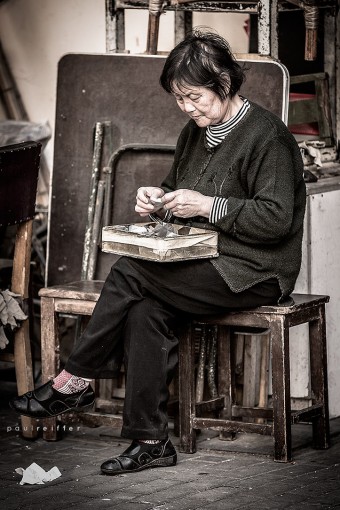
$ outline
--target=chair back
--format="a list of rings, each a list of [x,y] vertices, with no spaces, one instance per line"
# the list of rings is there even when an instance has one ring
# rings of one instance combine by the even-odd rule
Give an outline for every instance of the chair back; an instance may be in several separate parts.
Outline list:
[[[24,222],[34,217],[40,160],[41,144],[36,142],[23,142],[16,144],[0,147],[0,227],[12,225]]]

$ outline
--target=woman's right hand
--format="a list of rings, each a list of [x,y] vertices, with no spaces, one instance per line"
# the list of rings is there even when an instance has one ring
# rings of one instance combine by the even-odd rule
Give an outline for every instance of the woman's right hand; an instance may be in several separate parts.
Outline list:
[[[141,187],[137,190],[135,211],[142,217],[148,216],[149,214],[154,212],[164,206],[161,204],[157,204],[157,199],[159,199],[164,195],[164,191],[158,187]]]

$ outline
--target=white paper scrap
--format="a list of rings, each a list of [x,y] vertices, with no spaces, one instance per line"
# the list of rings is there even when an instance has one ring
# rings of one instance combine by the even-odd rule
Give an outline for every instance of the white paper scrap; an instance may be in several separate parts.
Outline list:
[[[61,473],[57,467],[55,466],[47,472],[36,463],[32,463],[29,467],[25,469],[21,468],[14,469],[17,473],[23,476],[22,480],[20,481],[20,485],[27,484],[43,484],[46,482],[52,481],[61,476]]]

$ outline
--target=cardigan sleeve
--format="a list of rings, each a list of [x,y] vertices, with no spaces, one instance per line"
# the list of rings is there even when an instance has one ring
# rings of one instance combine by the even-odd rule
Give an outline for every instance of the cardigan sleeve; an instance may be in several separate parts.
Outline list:
[[[277,138],[270,141],[253,159],[245,172],[245,179],[248,190],[248,198],[228,197],[227,214],[218,220],[215,224],[220,230],[233,236],[239,240],[248,244],[279,243],[289,232],[292,224],[294,209],[294,189],[297,172],[296,165],[301,165],[301,180],[302,178],[302,165],[293,149]]]

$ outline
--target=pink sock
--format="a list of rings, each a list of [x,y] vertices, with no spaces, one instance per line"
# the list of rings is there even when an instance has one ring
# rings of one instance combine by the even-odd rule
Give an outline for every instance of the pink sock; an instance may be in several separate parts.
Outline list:
[[[70,394],[75,393],[81,391],[85,389],[89,386],[89,380],[70,374],[66,370],[62,370],[60,374],[54,378],[52,387],[58,391],[65,394]]]
[[[160,440],[140,440],[142,439],[138,440],[139,442],[147,444],[158,444],[162,441]]]

